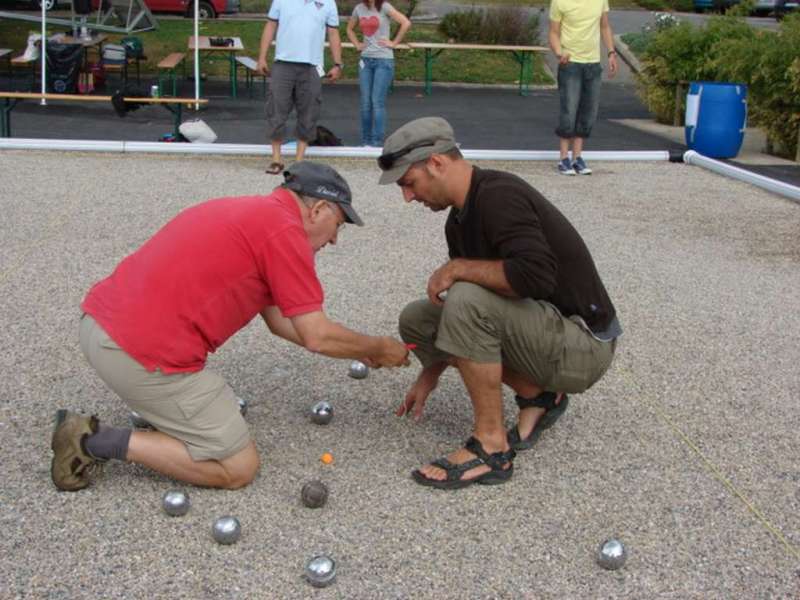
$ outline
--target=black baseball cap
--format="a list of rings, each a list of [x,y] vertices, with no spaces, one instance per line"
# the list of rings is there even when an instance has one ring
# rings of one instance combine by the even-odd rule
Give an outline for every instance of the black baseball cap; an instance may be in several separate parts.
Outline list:
[[[292,164],[284,171],[285,187],[299,194],[336,203],[340,206],[345,215],[345,221],[362,227],[363,222],[352,206],[352,194],[349,186],[342,176],[333,168],[323,163],[308,161],[300,161]]]

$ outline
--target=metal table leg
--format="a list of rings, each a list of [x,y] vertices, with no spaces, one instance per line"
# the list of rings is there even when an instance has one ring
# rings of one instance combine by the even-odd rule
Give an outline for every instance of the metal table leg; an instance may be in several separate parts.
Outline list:
[[[237,99],[237,77],[235,56],[234,52],[229,52],[229,70],[231,81],[231,92],[232,98]]]
[[[519,95],[524,96],[528,96],[530,92],[530,84],[532,80],[533,52],[523,51],[518,52],[514,51],[512,55],[520,67],[519,78]]]
[[[425,78],[424,95],[431,95],[432,91],[432,73],[434,60],[444,51],[441,49],[434,53],[432,48],[425,48]]]
[[[179,139],[180,133],[179,129],[182,121],[182,103],[168,104],[160,104],[173,114],[173,135],[176,140]]]
[[[10,116],[11,112],[18,102],[19,98],[3,98],[4,102],[0,108],[0,137],[8,138],[12,137],[11,133]]]

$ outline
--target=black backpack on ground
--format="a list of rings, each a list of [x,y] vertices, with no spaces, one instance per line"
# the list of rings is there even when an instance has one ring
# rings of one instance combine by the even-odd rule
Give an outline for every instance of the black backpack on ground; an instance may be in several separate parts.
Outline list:
[[[316,138],[308,144],[312,146],[326,146],[330,147],[337,146],[343,146],[343,141],[339,138],[331,131],[325,127],[320,125],[316,130]]]

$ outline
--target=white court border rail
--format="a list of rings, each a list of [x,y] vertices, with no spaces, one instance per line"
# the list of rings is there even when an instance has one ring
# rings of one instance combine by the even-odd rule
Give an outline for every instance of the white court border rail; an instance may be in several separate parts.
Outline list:
[[[221,144],[144,142],[23,138],[0,138],[0,150],[78,151],[89,152],[148,153],[202,155],[244,155],[267,156],[272,152],[268,145],[248,144]],[[657,161],[681,162],[702,167],[722,175],[739,180],[791,199],[800,203],[800,188],[774,179],[759,175],[729,164],[703,156],[694,151],[690,150],[682,154],[668,151],[586,151],[583,156],[592,161],[618,161],[622,162]],[[558,161],[559,151],[462,149],[465,158],[472,160],[518,161]],[[382,150],[378,148],[346,147],[312,147],[307,148],[306,156],[322,158],[377,158]],[[292,155],[295,149],[294,145],[285,145],[281,152],[286,155]]]

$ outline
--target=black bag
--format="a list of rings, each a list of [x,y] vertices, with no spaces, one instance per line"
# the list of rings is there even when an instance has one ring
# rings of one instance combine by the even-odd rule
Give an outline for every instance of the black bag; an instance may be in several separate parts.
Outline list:
[[[79,44],[48,43],[46,47],[47,79],[47,92],[73,94],[77,93],[77,80],[83,58],[83,47]]]
[[[119,117],[125,117],[127,113],[139,109],[143,103],[126,101],[125,102],[124,97],[136,97],[140,98],[148,96],[145,89],[132,85],[126,85],[123,89],[119,89],[114,92],[111,97],[112,106]]]
[[[233,47],[235,43],[234,38],[213,37],[209,37],[209,45],[213,47]]]
[[[334,133],[322,125],[316,127],[316,138],[308,144],[312,146],[325,146],[332,147],[344,145],[341,139],[337,137]]]

